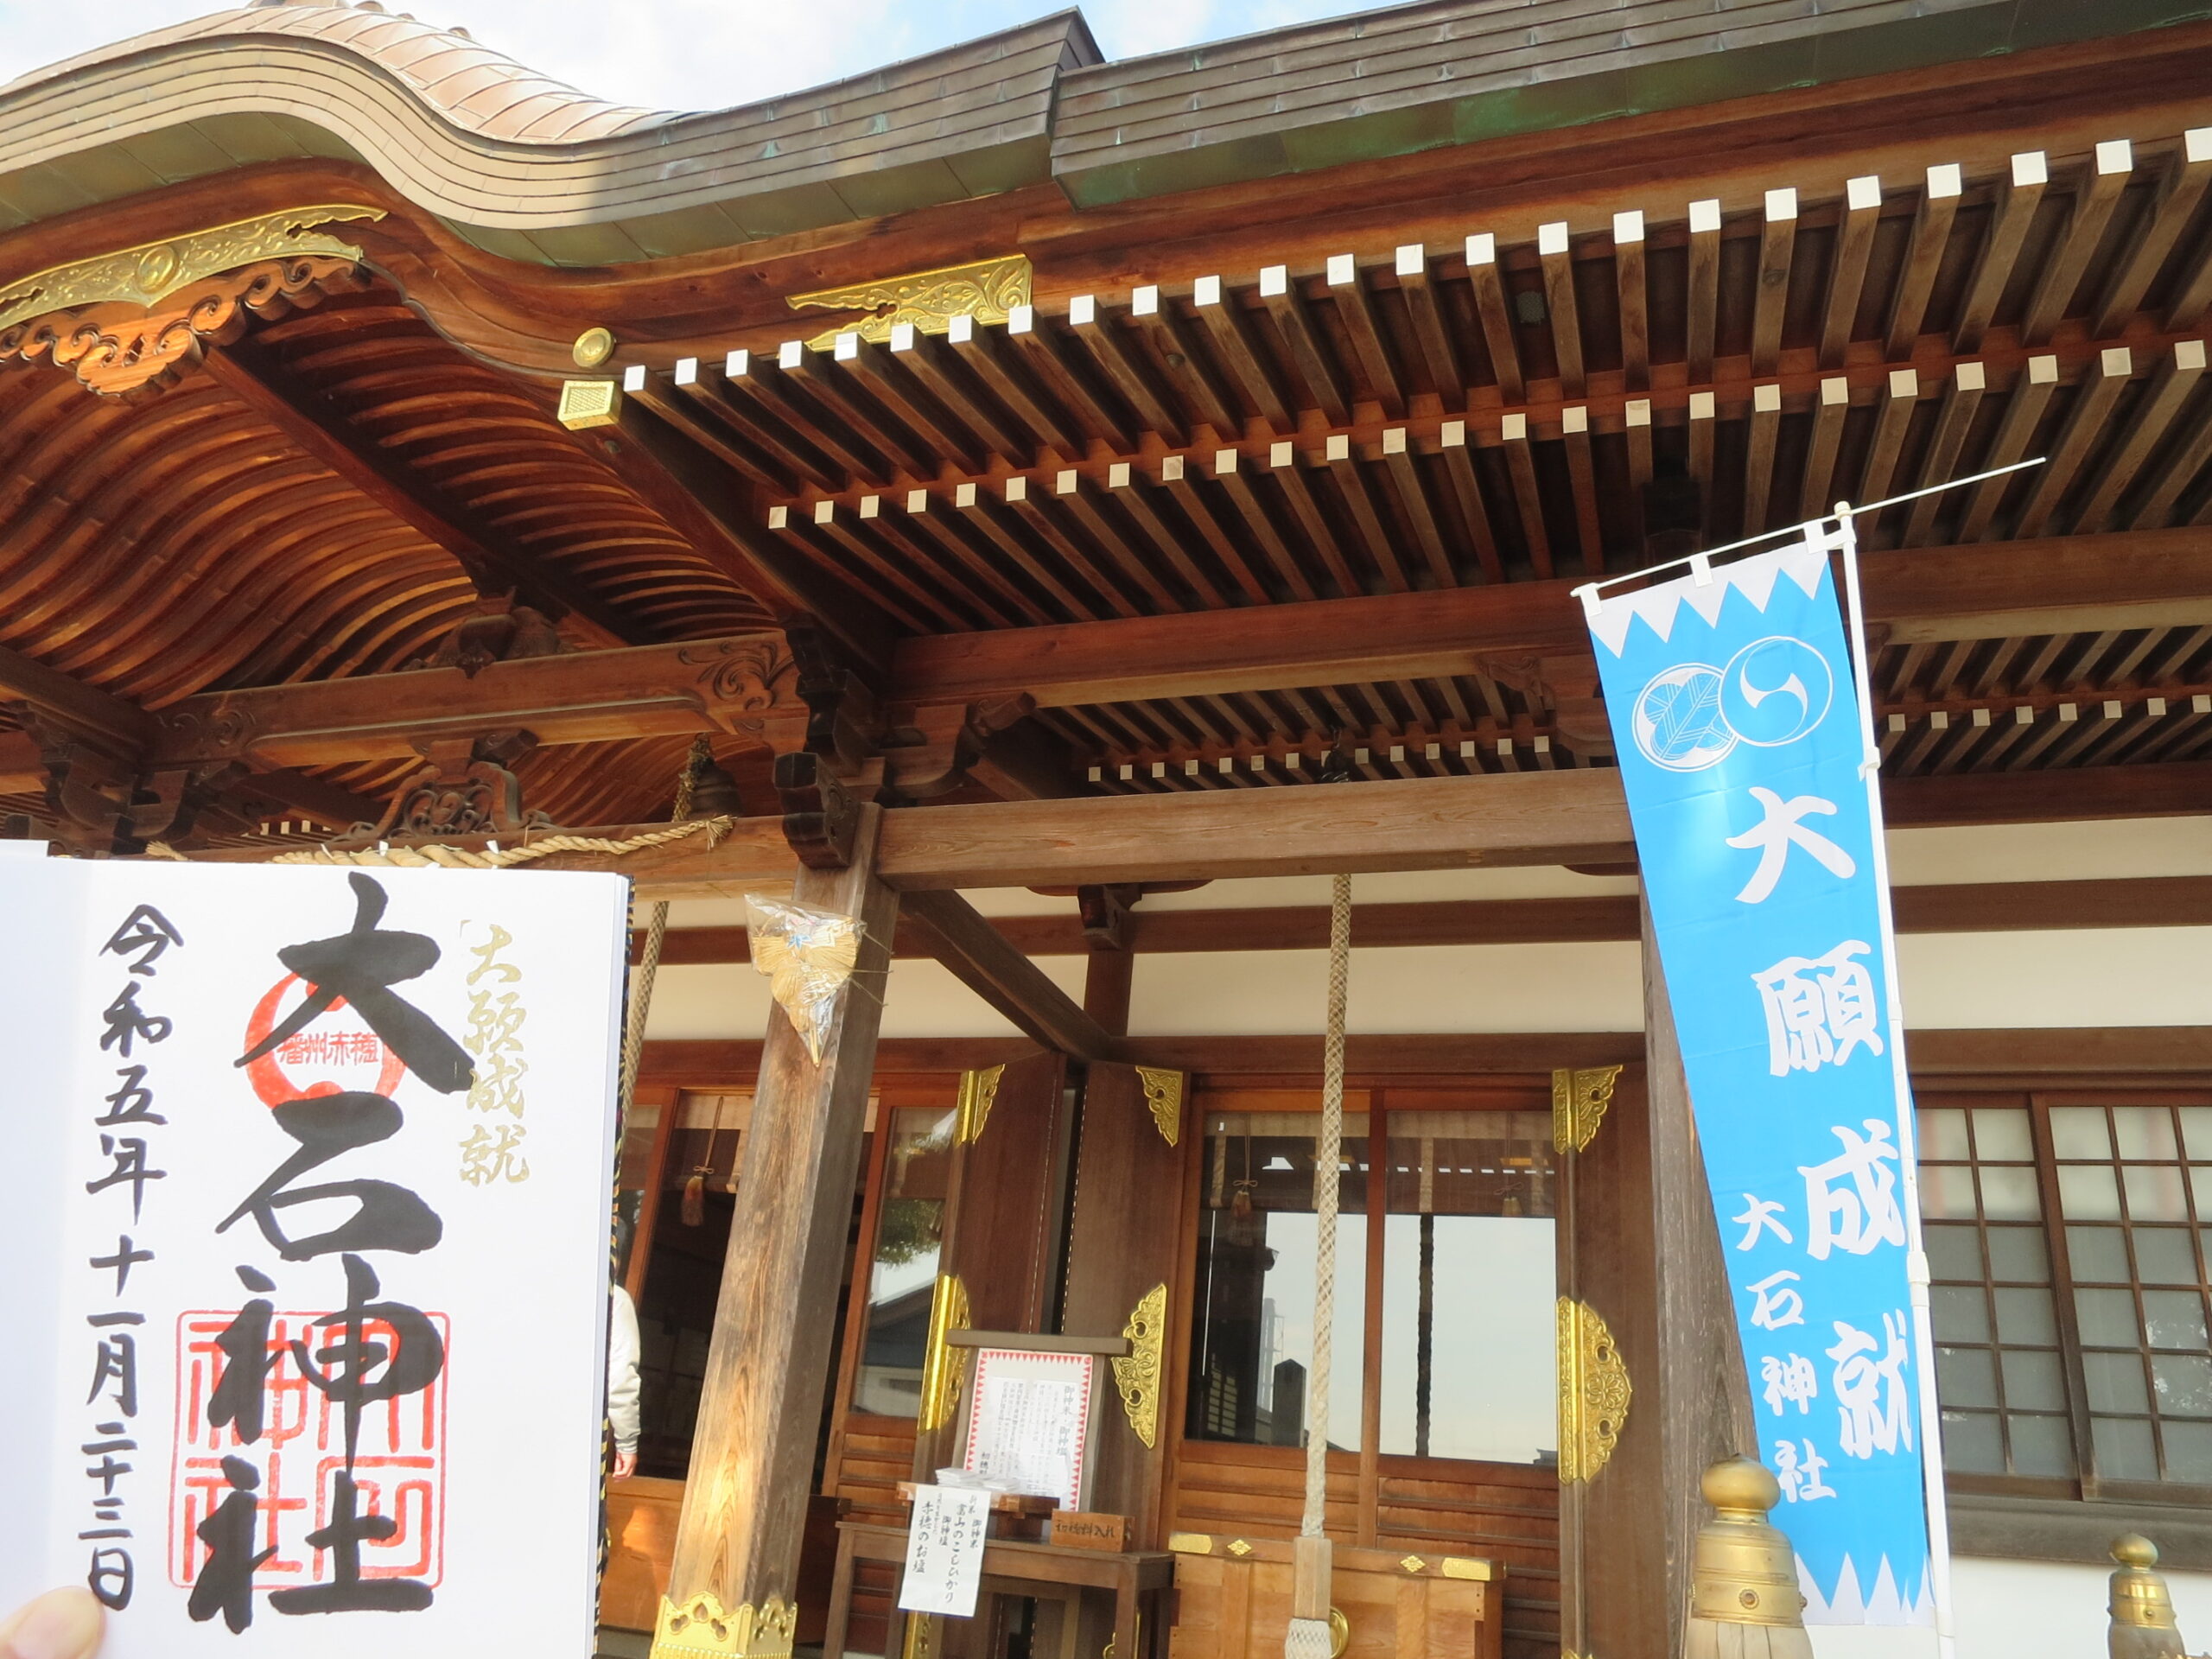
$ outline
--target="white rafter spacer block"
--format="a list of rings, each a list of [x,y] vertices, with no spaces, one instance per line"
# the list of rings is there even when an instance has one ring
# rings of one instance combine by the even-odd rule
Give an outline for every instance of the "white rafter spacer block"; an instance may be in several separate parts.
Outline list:
[[[1094,784],[1103,782],[1103,767],[1096,766],[1093,766],[1088,768],[1088,780]]]
[[[2059,378],[2058,360],[2055,354],[2045,353],[2031,356],[2028,364],[2028,379],[2031,384],[2056,385]]]
[[[813,514],[814,521],[817,525],[827,525],[834,521],[836,503],[832,499],[825,499],[815,503]]]
[[[2191,700],[2191,713],[2199,715],[2212,714],[2212,695],[2203,694],[2193,694]]]
[[[1468,235],[1465,243],[1465,258],[1469,266],[1495,264],[1497,257],[1495,233],[1484,232]]]
[[[1927,194],[1930,199],[1955,198],[1963,194],[1962,167],[1958,163],[1931,165],[1927,170]]]
[[[1292,750],[1286,753],[1282,761],[1287,770],[1302,770],[1305,758],[1302,751]]]
[[[2201,339],[2189,339],[2177,341],[2175,346],[2175,368],[2183,372],[2202,371],[2207,365],[2206,343]]]
[[[1128,487],[1132,482],[1133,468],[1130,462],[1115,462],[1109,464],[1108,481],[1109,489],[1117,489]]]
[[[1986,708],[1976,708],[1972,712],[1972,724],[1977,728],[1989,728],[1992,723],[1991,711]]]
[[[1395,251],[1395,273],[1401,277],[1425,276],[1427,271],[1425,244],[1410,244],[1398,245]]]
[[[767,518],[768,527],[779,531],[788,526],[788,508],[784,505],[772,505],[768,509]]]
[[[856,331],[848,330],[837,334],[833,343],[833,358],[839,362],[856,361],[860,351],[861,337]]]
[[[1948,730],[1949,724],[1949,716],[1948,711],[1938,709],[1931,712],[1929,718],[1931,729],[1937,731]]]
[[[1688,401],[1688,416],[1691,421],[1711,420],[1715,418],[1717,407],[1715,394],[1708,391],[1693,391]]]
[[[1072,296],[1069,302],[1068,320],[1071,325],[1079,327],[1090,326],[1096,321],[1096,296],[1089,293]]]
[[[1467,436],[1465,419],[1455,418],[1443,423],[1440,429],[1440,445],[1444,448],[1464,448]]]
[[[1269,463],[1271,467],[1278,468],[1293,466],[1294,459],[1294,444],[1289,441],[1275,441],[1271,443],[1269,454]]]
[[[1218,773],[1222,775],[1232,775],[1234,772],[1236,757],[1225,754],[1219,758],[1217,768]]]
[[[1708,198],[1691,201],[1688,207],[1689,228],[1693,233],[1717,233],[1721,228],[1721,205],[1719,199]]]
[[[1505,442],[1526,442],[1528,437],[1528,418],[1525,412],[1505,413],[1501,421],[1501,437]]]
[[[2165,698],[2159,696],[2153,696],[2146,700],[2145,711],[2150,717],[2157,718],[2164,716],[2168,711],[2168,705]]]
[[[889,345],[893,354],[911,353],[918,348],[919,336],[913,324],[903,322],[893,324],[890,332]]]
[[[1642,243],[1645,238],[1644,216],[1640,210],[1629,210],[1614,213],[1612,220],[1612,234],[1616,245]]]
[[[1185,458],[1179,454],[1169,454],[1162,458],[1160,476],[1163,482],[1179,481],[1185,477]]]
[[[1154,779],[1164,779],[1166,775],[1166,764],[1163,761],[1156,761],[1152,764],[1151,775]]]
[[[1897,368],[1890,372],[1887,383],[1889,394],[1892,398],[1917,397],[1920,389],[1916,371],[1910,368]]]
[[[1333,287],[1351,285],[1357,280],[1355,257],[1349,253],[1331,256],[1326,259],[1325,276],[1327,284]]]
[[[859,504],[858,517],[864,521],[876,519],[880,514],[880,497],[874,494],[862,496]]]
[[[1131,296],[1131,314],[1139,316],[1156,315],[1159,309],[1160,290],[1157,284],[1147,284],[1134,289]]]
[[[1795,220],[1798,215],[1797,191],[1793,188],[1770,188],[1764,192],[1764,208],[1765,219],[1770,223]]]
[[[673,375],[674,384],[680,385],[691,385],[698,383],[699,360],[696,356],[679,359],[674,367]]]
[[[1325,442],[1325,457],[1329,461],[1348,461],[1351,455],[1350,441],[1347,435],[1335,434],[1328,436]]]
[[[1442,754],[1442,747],[1440,743],[1433,741],[1426,745],[1424,753],[1425,759],[1431,761],[1440,760]]]
[[[926,513],[929,503],[929,494],[925,489],[917,488],[907,492],[906,500],[906,511],[911,514]]]
[[[2199,127],[2188,130],[2183,136],[2183,155],[2186,163],[2196,164],[2212,160],[2212,127]]]
[[[2014,188],[2029,188],[2046,185],[2049,181],[2047,156],[2041,149],[2015,153],[2011,158],[2011,179]]]
[[[1286,264],[1276,264],[1263,267],[1259,275],[1259,293],[1262,298],[1284,296],[1288,293],[1287,268]]]
[[[2102,176],[2131,172],[2134,165],[2131,142],[2125,139],[2102,141],[2095,145],[2094,154],[2096,171]]]
[[[1403,454],[1407,447],[1407,432],[1404,427],[1385,428],[1382,436],[1382,453],[1386,454]]]
[[[2072,722],[2078,720],[2079,713],[2078,705],[2072,702],[2063,702],[2058,705],[2057,716],[2061,722]]]
[[[1986,389],[1986,373],[1985,364],[1978,360],[1960,363],[1956,365],[1955,385],[1961,391],[1979,391]]]
[[[1881,206],[1882,189],[1879,177],[1877,174],[1853,177],[1847,181],[1847,207],[1850,211],[1861,212],[1878,208]]]
[[[1032,333],[1034,327],[1034,313],[1033,305],[1023,303],[1009,307],[1006,327],[1010,335]]]
[[[1561,412],[1562,431],[1567,434],[1581,434],[1588,431],[1588,409],[1584,404],[1567,407]]]
[[[1239,453],[1236,448],[1222,448],[1216,451],[1213,457],[1213,469],[1216,476],[1224,476],[1235,474],[1237,470]]]
[[[1134,766],[1129,763],[1122,763],[1118,769],[1119,779],[1123,781],[1133,781],[1135,777]]]
[[[975,337],[976,320],[972,314],[960,313],[953,315],[948,320],[947,336],[948,341],[957,346],[969,343]]]
[[[1184,765],[1185,776],[1195,778],[1199,775],[1201,762],[1197,759],[1187,759]]]
[[[1515,741],[1509,736],[1498,738],[1497,744],[1497,751],[1501,757],[1510,757],[1515,753]]]
[[[2109,720],[2117,719],[2121,716],[2123,710],[2122,703],[2116,700],[2105,700],[2101,706],[2103,718]]]
[[[1358,766],[1366,766],[1370,764],[1370,750],[1365,747],[1357,747],[1353,753],[1354,763]],[[1393,759],[1401,758],[1402,751],[1393,751]]]
[[[956,506],[963,509],[975,507],[978,498],[977,486],[972,482],[964,482],[956,486],[955,495]]]
[[[1628,400],[1624,406],[1624,424],[1630,428],[1651,426],[1652,407],[1649,398]]]
[[[1777,382],[1754,385],[1753,392],[1753,408],[1756,413],[1777,413],[1782,407],[1782,389]]]
[[[1531,738],[1531,746],[1533,752],[1540,755],[1550,753],[1551,746],[1551,740],[1548,734],[1537,734]]]
[[[786,371],[798,369],[802,365],[805,346],[803,341],[794,340],[783,342],[778,350],[778,366]]]
[[[1473,740],[1462,741],[1459,747],[1459,754],[1462,760],[1473,760],[1478,758],[1477,744]]]
[[[1055,474],[1055,493],[1062,496],[1077,493],[1079,486],[1079,474],[1074,469],[1061,469]]]
[[[1194,305],[1202,308],[1217,306],[1222,303],[1223,288],[1221,277],[1217,275],[1201,276],[1194,281],[1192,296]]]
[[[1025,475],[1017,474],[1007,477],[1004,489],[1004,498],[1009,504],[1027,501],[1028,480]]]
[[[1903,733],[1906,728],[1906,718],[1902,713],[1891,713],[1887,716],[1886,729],[1892,734]]]
[[[1267,757],[1262,753],[1254,753],[1249,758],[1248,769],[1254,773],[1265,772]]]
[[[2033,705],[2023,704],[2017,707],[2015,710],[2015,723],[2021,725],[2032,725],[2035,721],[2037,713]]]
[[[632,365],[625,368],[621,383],[623,391],[626,393],[642,392],[646,387],[647,370],[643,365]]]
[[[741,348],[731,350],[726,354],[724,370],[726,378],[734,379],[745,378],[749,372],[749,351]]]
[[[2133,371],[2132,351],[2125,346],[2103,348],[2100,355],[2100,365],[2102,374],[2107,378],[2119,378],[2131,375]]]
[[[1823,406],[1847,405],[1849,399],[1849,381],[1844,375],[1824,378],[1821,384],[1821,397]]]
[[[1538,250],[1541,257],[1555,257],[1564,255],[1568,251],[1569,227],[1567,221],[1552,221],[1538,226]]]

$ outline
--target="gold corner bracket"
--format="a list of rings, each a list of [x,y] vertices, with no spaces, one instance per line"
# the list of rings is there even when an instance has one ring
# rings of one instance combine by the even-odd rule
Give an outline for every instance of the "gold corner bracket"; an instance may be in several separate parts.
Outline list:
[[[1593,1480],[1608,1462],[1628,1417],[1632,1394],[1631,1381],[1605,1321],[1590,1306],[1569,1298],[1559,1298],[1556,1306],[1558,1389],[1558,1476],[1562,1486]]]
[[[1144,1295],[1131,1313],[1122,1334],[1132,1343],[1129,1356],[1114,1357],[1111,1363],[1127,1419],[1141,1443],[1148,1448],[1156,1446],[1161,1403],[1160,1385],[1161,1360],[1166,1328],[1167,1287],[1163,1281]]]
[[[1183,1103],[1185,1074],[1180,1071],[1138,1065],[1135,1068],[1144,1090],[1147,1103],[1158,1130],[1169,1146],[1178,1145]]]
[[[1585,1150],[1593,1141],[1611,1102],[1615,1087],[1624,1068],[1618,1065],[1605,1067],[1554,1070],[1552,1074],[1554,1148],[1560,1154]]]
[[[947,334],[954,316],[966,315],[981,324],[1004,324],[1015,307],[1031,303],[1033,271],[1027,256],[1011,255],[788,296],[787,304],[794,310],[814,308],[869,312],[861,321],[828,331],[805,342],[812,350],[832,350],[840,334],[852,333],[870,343],[887,342],[895,326],[907,325],[924,334]]]
[[[679,1602],[663,1597],[651,1650],[652,1659],[788,1659],[792,1651],[798,1608],[774,1597],[766,1598],[758,1608],[747,1603],[727,1611],[712,1592],[699,1592]]]
[[[947,1339],[951,1331],[968,1329],[971,1306],[963,1281],[956,1274],[939,1274],[933,1293],[926,1343],[921,1393],[918,1408],[918,1428],[925,1432],[941,1428],[951,1420],[958,1399],[964,1372],[966,1350],[953,1347]]]
[[[971,1144],[982,1139],[1006,1068],[1003,1063],[986,1068],[964,1071],[961,1077],[957,1097],[956,1141],[957,1144]]]

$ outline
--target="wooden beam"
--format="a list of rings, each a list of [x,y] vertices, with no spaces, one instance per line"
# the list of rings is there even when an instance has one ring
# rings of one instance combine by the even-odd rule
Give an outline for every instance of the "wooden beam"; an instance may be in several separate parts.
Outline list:
[[[1902,887],[1892,890],[1899,933],[1928,934],[2212,926],[2212,875]],[[1359,905],[1353,912],[1352,940],[1356,949],[1634,941],[1639,935],[1633,893],[1573,897]],[[1126,955],[1323,950],[1328,945],[1329,912],[1325,906],[1144,911],[1128,917]],[[994,934],[1020,957],[1094,956],[1076,915],[988,918]],[[661,962],[667,966],[737,963],[749,957],[744,927],[674,928],[665,935]],[[893,945],[896,957],[950,958],[934,931],[913,925],[924,895],[914,895]],[[632,960],[645,936],[632,933]]]
[[[385,511],[453,556],[483,590],[513,589],[520,599],[556,616],[565,614],[597,645],[639,644],[652,639],[652,631],[594,594],[586,582],[514,543],[465,503],[448,497],[410,467],[364,438],[327,397],[284,366],[279,356],[248,339],[207,353],[201,365],[213,379],[291,443]]]
[[[934,891],[912,894],[905,906],[905,921],[931,941],[931,952],[967,987],[1038,1044],[1061,1053],[1092,1061],[1112,1057],[1116,1043],[1102,1027],[957,892]]]
[[[713,1599],[715,1617],[770,1616],[770,1631],[740,1645],[761,1653],[779,1650],[775,1623],[795,1613],[800,1543],[830,1357],[833,1309],[841,1288],[881,1008],[881,989],[899,901],[872,868],[881,808],[863,807],[852,867],[838,871],[803,870],[794,889],[798,901],[860,919],[864,927],[857,967],[817,1059],[779,1011],[769,1025],[745,1145],[684,1497],[653,1651],[668,1659],[698,1648],[682,1640],[681,1628],[701,1598]]]
[[[45,789],[46,773],[36,741],[27,731],[0,732],[0,795],[36,793]]]
[[[103,740],[131,755],[142,752],[153,731],[153,719],[136,703],[60,672],[20,652],[0,645],[0,702],[20,702],[78,730]]]

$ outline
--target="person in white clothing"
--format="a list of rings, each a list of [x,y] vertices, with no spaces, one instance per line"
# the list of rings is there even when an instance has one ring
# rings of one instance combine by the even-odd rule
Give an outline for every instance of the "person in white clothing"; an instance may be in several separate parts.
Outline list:
[[[626,1289],[618,1284],[612,1288],[607,1368],[607,1417],[613,1441],[613,1478],[617,1481],[629,1479],[636,1472],[640,1426],[639,1332],[635,1306]]]

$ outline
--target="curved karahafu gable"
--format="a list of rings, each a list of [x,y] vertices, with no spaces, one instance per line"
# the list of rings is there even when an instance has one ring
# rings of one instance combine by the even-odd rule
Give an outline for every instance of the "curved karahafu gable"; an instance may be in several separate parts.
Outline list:
[[[1001,191],[1046,177],[1052,87],[1060,71],[1099,60],[1081,16],[1071,12],[807,92],[723,111],[688,115],[613,105],[540,75],[459,32],[384,12],[370,6],[273,5],[233,9],[74,58],[0,87],[0,229],[257,162],[332,156],[365,162],[404,195],[492,251],[536,263],[602,265],[689,251]]]

